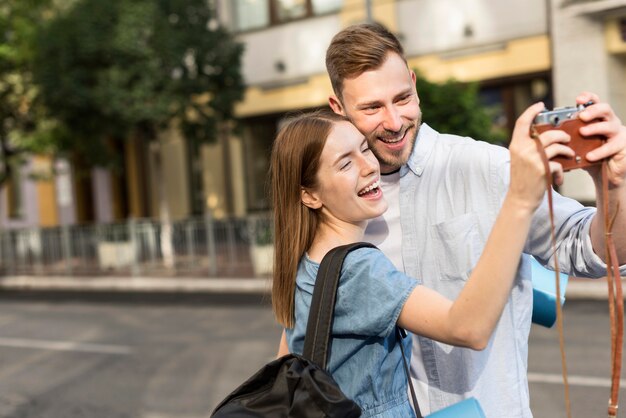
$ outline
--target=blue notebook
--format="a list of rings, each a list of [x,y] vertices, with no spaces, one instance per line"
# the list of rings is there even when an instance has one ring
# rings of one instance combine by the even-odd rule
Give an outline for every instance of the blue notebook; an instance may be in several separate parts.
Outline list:
[[[531,257],[533,292],[533,303],[532,322],[549,328],[553,326],[556,321],[556,289],[555,272],[544,267],[533,257]],[[565,293],[569,277],[564,273],[560,273],[561,306],[565,301]]]
[[[428,415],[426,418],[486,418],[482,409],[479,403],[475,398],[471,397],[460,402]]]

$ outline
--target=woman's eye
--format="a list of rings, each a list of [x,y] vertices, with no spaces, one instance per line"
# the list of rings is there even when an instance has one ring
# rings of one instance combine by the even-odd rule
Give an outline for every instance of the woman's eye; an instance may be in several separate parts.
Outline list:
[[[340,170],[344,170],[344,169],[348,168],[351,162],[349,161],[345,162],[340,168]]]

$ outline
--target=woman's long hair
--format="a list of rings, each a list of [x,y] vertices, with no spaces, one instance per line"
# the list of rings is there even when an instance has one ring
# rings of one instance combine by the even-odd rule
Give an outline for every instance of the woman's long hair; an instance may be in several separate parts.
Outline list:
[[[329,111],[318,111],[297,116],[291,119],[280,131],[273,145],[270,170],[272,203],[274,215],[275,248],[273,272],[272,303],[275,316],[280,324],[288,328],[294,327],[294,296],[296,275],[299,261],[306,251],[311,246],[320,220],[318,211],[309,208],[301,202],[301,192],[303,188],[313,191],[317,186],[317,175],[321,153],[335,122],[347,120]]]

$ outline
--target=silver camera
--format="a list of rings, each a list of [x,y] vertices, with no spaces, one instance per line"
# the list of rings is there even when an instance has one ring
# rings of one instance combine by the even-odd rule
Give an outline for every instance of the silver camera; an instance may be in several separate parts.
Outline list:
[[[577,118],[578,113],[593,103],[591,101],[584,104],[580,104],[576,106],[571,106],[556,108],[552,110],[545,110],[539,113],[535,118],[533,122],[534,125],[544,125],[548,124],[555,128],[561,125],[564,121]]]
[[[575,157],[556,156],[552,160],[560,163],[565,171],[580,168],[584,168],[600,164],[600,162],[591,162],[586,159],[586,154],[594,149],[600,147],[607,139],[599,135],[583,137],[578,130],[587,123],[578,118],[579,112],[594,103],[590,101],[584,104],[580,104],[576,106],[565,107],[542,111],[535,117],[532,128],[534,132],[539,134],[549,130],[562,130],[569,134],[571,139],[567,145],[575,151]]]

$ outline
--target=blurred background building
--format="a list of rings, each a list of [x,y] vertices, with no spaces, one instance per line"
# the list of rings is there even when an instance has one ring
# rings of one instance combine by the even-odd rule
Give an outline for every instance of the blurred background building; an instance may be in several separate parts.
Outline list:
[[[269,211],[267,175],[271,145],[283,117],[288,113],[325,107],[331,90],[324,63],[325,51],[333,35],[348,25],[368,20],[383,23],[402,40],[410,66],[432,81],[444,81],[451,78],[464,82],[479,82],[482,101],[496,111],[492,121],[510,132],[518,115],[531,103],[542,99],[548,107],[573,105],[576,95],[583,90],[593,91],[612,105],[622,120],[626,120],[626,0],[349,0],[214,0],[220,22],[232,31],[244,46],[242,69],[246,87],[244,98],[236,106],[237,123],[224,126],[217,142],[190,147],[176,128],[161,132],[157,142],[129,141],[119,152],[124,155],[124,168],[120,175],[105,169],[94,169],[79,175],[75,164],[38,157],[25,164],[3,189],[0,199],[3,208],[0,225],[4,229],[82,224],[98,224],[159,217],[159,193],[163,193],[172,222],[210,214],[212,219],[243,218]],[[561,193],[587,203],[594,200],[593,186],[584,172],[569,173]],[[55,178],[32,180],[29,174],[39,169],[56,166]],[[154,171],[158,163],[164,171],[160,179]]]
[[[240,161],[245,171],[240,179],[243,196],[235,194],[238,206],[248,211],[267,209],[263,184],[268,151],[280,119],[288,111],[324,106],[331,90],[324,66],[325,51],[333,35],[347,25],[369,19],[382,23],[396,33],[402,41],[411,67],[418,69],[430,80],[437,81],[453,78],[463,82],[478,81],[485,104],[497,106],[499,110],[494,122],[512,129],[516,117],[531,103],[543,99],[549,107],[573,105],[576,94],[584,90],[596,92],[624,118],[626,113],[626,1],[596,1],[527,0],[521,1],[457,0],[222,0],[222,18],[239,36],[246,46],[243,70],[248,88],[243,102],[236,108],[245,130],[241,140],[243,155],[232,153],[230,157]],[[594,200],[593,187],[583,173],[572,173],[561,191],[565,194],[585,202]]]

